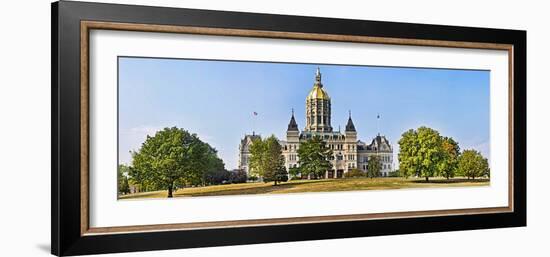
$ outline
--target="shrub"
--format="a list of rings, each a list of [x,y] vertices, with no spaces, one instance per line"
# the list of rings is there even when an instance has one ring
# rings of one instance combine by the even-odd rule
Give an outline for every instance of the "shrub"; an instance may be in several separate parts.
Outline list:
[[[388,177],[400,177],[401,175],[400,171],[398,170],[394,170],[396,171],[391,171],[388,173]]]
[[[246,183],[247,179],[247,175],[245,171],[240,170],[235,172],[230,172],[229,181],[231,183]]]
[[[221,184],[225,181],[229,180],[231,174],[229,171],[225,170],[213,170],[211,171],[205,172],[205,174],[203,174],[204,183],[207,185],[217,185]]]
[[[366,173],[358,169],[352,169],[343,175],[347,178],[352,178],[365,177],[366,175]]]

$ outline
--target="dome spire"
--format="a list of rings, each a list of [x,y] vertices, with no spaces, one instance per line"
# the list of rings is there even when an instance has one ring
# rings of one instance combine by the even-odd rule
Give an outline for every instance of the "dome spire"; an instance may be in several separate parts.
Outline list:
[[[315,85],[316,85],[320,87],[322,87],[323,86],[321,82],[322,75],[321,74],[320,69],[321,68],[317,67],[315,79]]]

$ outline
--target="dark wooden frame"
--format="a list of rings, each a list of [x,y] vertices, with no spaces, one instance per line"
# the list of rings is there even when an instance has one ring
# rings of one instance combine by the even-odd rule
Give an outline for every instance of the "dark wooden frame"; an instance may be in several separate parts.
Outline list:
[[[229,12],[76,2],[57,2],[52,4],[52,233],[52,253],[58,255],[69,255],[230,245],[352,237],[522,226],[526,225],[526,31],[367,21]],[[96,28],[174,33],[186,33],[357,42],[493,49],[504,49],[510,52],[510,150],[510,205],[503,209],[496,208],[481,210],[452,210],[436,213],[378,214],[330,219],[316,217],[288,220],[220,222],[214,225],[208,224],[123,227],[100,230],[88,227],[88,188],[87,184],[88,132],[88,89],[87,50],[88,30]]]

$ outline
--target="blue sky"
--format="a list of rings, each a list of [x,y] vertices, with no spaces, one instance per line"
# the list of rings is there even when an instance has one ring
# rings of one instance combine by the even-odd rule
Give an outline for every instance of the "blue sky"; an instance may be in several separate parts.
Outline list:
[[[137,150],[146,137],[165,127],[176,126],[197,134],[201,139],[216,148],[227,169],[237,168],[238,143],[244,135],[253,131],[262,135],[274,134],[283,140],[293,107],[300,130],[305,126],[305,99],[313,85],[316,67],[320,67],[324,87],[332,99],[332,123],[334,130],[344,129],[350,109],[360,140],[368,142],[378,133],[386,136],[394,146],[394,152],[397,167],[398,140],[404,131],[424,125],[435,129],[445,136],[450,136],[459,142],[461,149],[476,149],[489,159],[489,71],[332,65],[328,64],[297,64],[145,58],[119,57],[119,159],[121,163],[131,163],[130,150]],[[376,117],[380,113],[379,127]]]

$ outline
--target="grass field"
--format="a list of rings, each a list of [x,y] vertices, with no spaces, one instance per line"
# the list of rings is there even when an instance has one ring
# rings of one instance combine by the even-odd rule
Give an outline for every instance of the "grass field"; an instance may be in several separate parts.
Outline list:
[[[255,182],[251,183],[220,185],[179,189],[174,193],[174,197],[218,196],[225,195],[267,194],[301,193],[308,192],[325,192],[346,191],[369,190],[379,190],[392,189],[415,188],[454,187],[483,186],[489,186],[489,179],[483,179],[469,180],[462,178],[454,178],[449,180],[442,178],[432,178],[428,183],[424,179],[412,178],[407,179],[403,178],[348,178],[344,179],[303,180],[294,180],[275,186],[271,183]],[[167,190],[161,191],[144,192],[119,196],[120,199],[159,198],[167,198]]]

